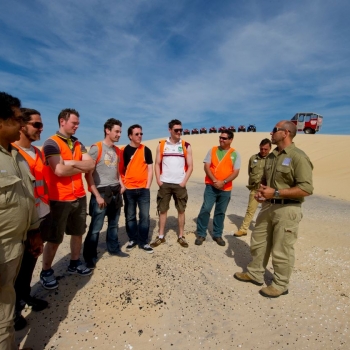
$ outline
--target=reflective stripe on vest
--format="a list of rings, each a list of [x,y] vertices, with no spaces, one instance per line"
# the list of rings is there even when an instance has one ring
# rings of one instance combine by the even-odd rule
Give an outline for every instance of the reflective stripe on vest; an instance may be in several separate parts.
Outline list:
[[[73,201],[86,195],[83,184],[82,177],[81,173],[75,175],[69,176],[62,176],[60,177],[55,174],[47,162],[46,161],[44,168],[44,177],[48,185],[49,197],[50,200],[63,201]],[[66,142],[56,135],[49,137],[56,142],[58,146],[60,151],[60,155],[63,160],[73,160],[82,161],[82,155],[80,143],[79,141],[75,141],[73,145],[73,154]]]
[[[121,174],[124,185],[127,189],[145,188],[147,184],[148,174],[148,165],[145,160],[145,145],[140,145],[136,150],[131,159],[126,169],[124,175],[124,169]],[[120,156],[123,157],[123,152]]]
[[[34,176],[36,180],[34,183],[34,193],[35,201],[37,208],[40,204],[40,202],[45,202],[43,203],[49,204],[49,197],[45,187],[44,182],[43,172],[44,164],[39,149],[33,146],[35,153],[35,160],[26,152],[22,148],[17,145],[13,143],[12,146],[15,147],[22,156],[26,161],[29,167],[30,172]]]
[[[210,169],[215,178],[219,180],[224,180],[230,175],[231,175],[234,170],[234,165],[232,164],[231,155],[234,151],[233,147],[229,149],[221,160],[219,160],[217,154],[218,146],[212,148]],[[228,181],[221,190],[227,191],[231,190],[233,186],[232,185],[232,181]],[[206,184],[214,185],[213,181],[206,175],[205,180]]]

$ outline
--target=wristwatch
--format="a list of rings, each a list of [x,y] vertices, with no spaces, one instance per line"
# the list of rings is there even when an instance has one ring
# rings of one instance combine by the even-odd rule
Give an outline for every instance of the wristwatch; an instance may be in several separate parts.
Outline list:
[[[224,184],[228,183],[227,182],[226,179],[223,180]]]
[[[280,193],[279,192],[276,188],[275,190],[274,194],[274,198],[279,198],[280,197]]]

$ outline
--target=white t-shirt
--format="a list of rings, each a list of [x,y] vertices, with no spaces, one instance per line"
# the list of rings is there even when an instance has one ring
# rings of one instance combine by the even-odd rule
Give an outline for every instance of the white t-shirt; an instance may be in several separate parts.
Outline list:
[[[162,160],[162,172],[160,176],[160,180],[165,183],[180,184],[184,179],[186,174],[184,169],[185,165],[185,158],[181,139],[175,144],[171,143],[169,137],[165,142]]]

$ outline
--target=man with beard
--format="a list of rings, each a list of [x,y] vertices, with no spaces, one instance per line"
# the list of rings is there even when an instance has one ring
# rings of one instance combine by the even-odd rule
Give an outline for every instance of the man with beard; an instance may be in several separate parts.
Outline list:
[[[36,202],[36,209],[41,220],[40,227],[41,234],[38,234],[36,238],[41,245],[46,240],[45,236],[50,228],[51,223],[49,201],[46,184],[44,183],[43,170],[44,165],[41,151],[36,147],[32,145],[32,142],[38,141],[43,130],[43,125],[40,113],[33,109],[21,108],[22,115],[29,120],[21,129],[21,135],[19,140],[12,144],[27,162],[31,173],[35,177],[34,190],[34,194]],[[30,296],[32,275],[38,258],[32,255],[25,241],[25,248],[21,265],[20,270],[15,283],[16,299],[15,330],[21,330],[26,326],[27,322],[21,314],[21,312],[27,303],[34,311],[40,311],[46,308],[49,304],[44,300]]]

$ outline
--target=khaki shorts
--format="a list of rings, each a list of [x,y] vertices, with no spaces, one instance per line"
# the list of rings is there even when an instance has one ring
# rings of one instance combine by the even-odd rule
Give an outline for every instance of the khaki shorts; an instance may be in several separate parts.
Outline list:
[[[185,211],[188,198],[187,189],[177,184],[163,183],[163,185],[159,188],[157,196],[157,211],[163,213],[169,211],[169,204],[172,196],[174,198],[175,206],[179,213]]]
[[[74,201],[50,201],[50,206],[52,222],[50,232],[47,238],[48,242],[59,244],[63,242],[64,232],[68,235],[82,236],[85,232],[86,228],[87,204],[86,197],[82,197]]]

